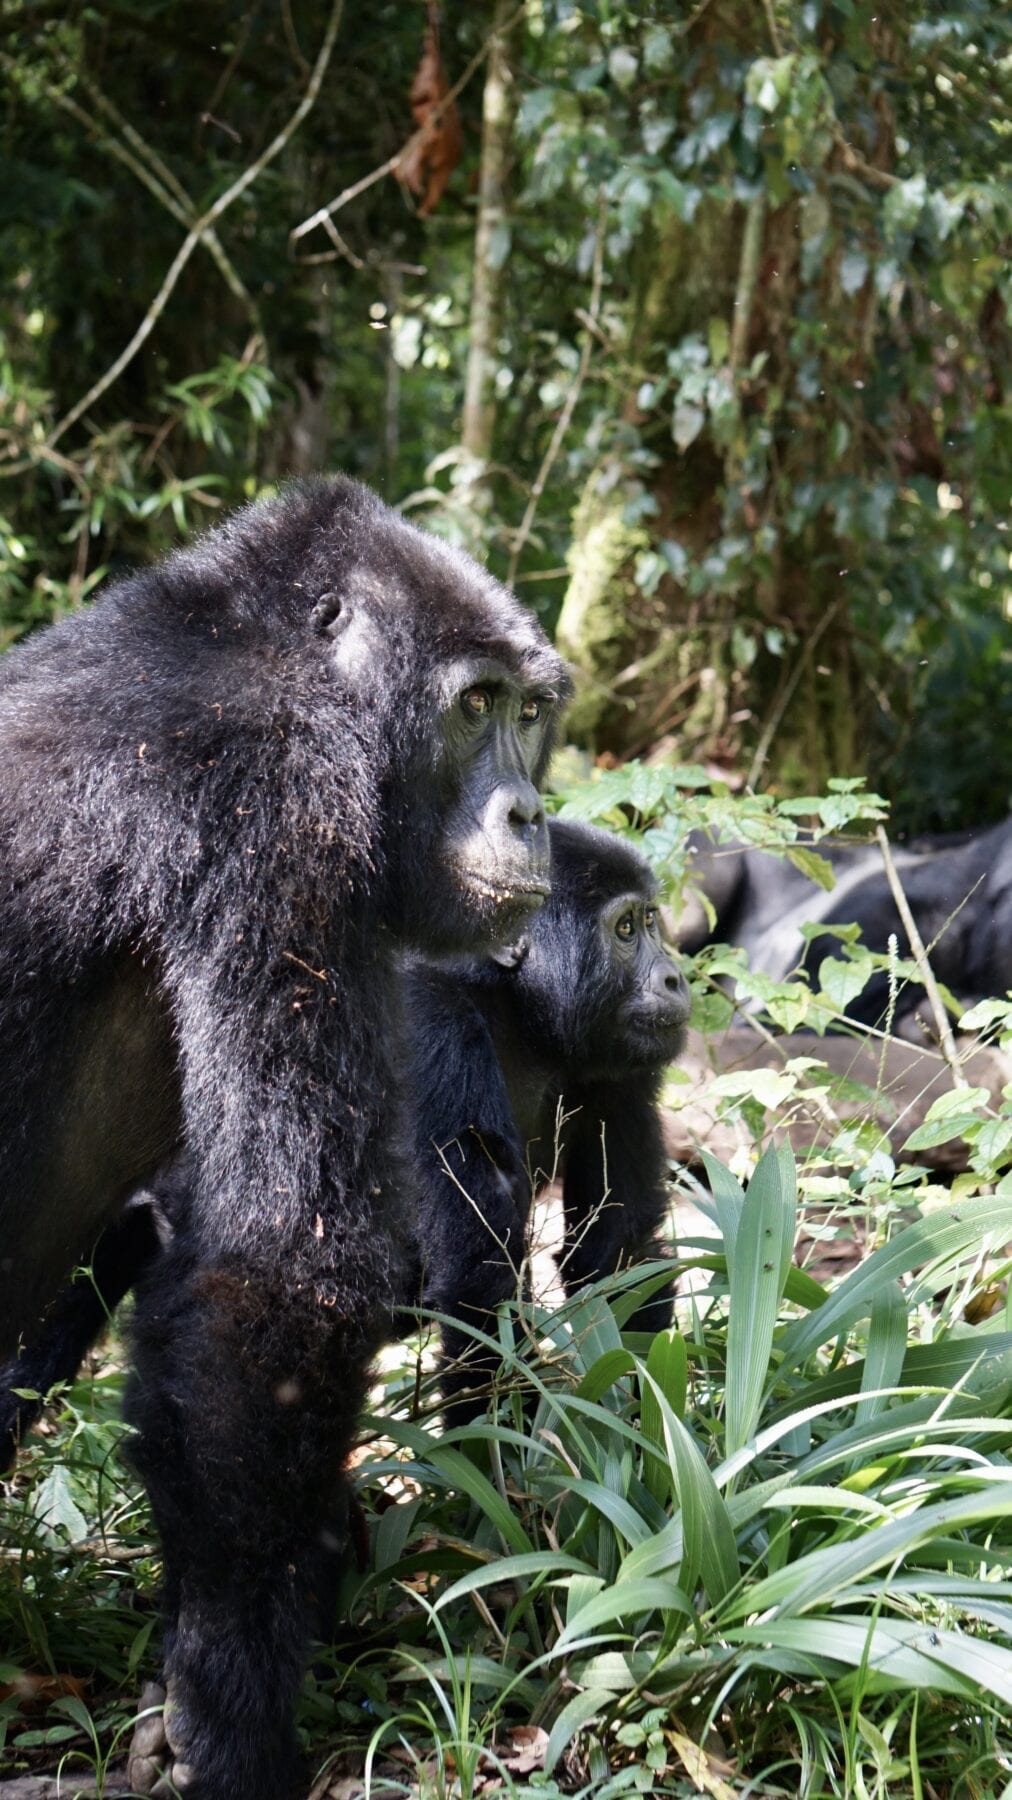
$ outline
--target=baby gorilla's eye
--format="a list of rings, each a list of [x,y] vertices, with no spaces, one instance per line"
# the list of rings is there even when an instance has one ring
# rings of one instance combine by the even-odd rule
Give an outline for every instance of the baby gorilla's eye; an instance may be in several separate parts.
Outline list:
[[[465,711],[475,717],[490,714],[493,708],[493,701],[490,693],[487,689],[480,687],[475,687],[464,692],[461,697],[461,704]]]
[[[522,703],[519,714],[521,721],[526,724],[530,724],[540,720],[542,712],[542,702],[535,699],[528,699]]]
[[[644,913],[644,922],[645,926],[648,930],[652,930],[656,924],[658,915],[656,907],[648,907]]]
[[[630,912],[621,917],[615,927],[616,934],[622,941],[627,942],[631,941],[635,935],[636,928],[634,915]]]

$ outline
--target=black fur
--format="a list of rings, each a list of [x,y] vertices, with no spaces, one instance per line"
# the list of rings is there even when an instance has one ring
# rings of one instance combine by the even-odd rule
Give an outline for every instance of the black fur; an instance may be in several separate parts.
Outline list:
[[[201,542],[106,593],[91,609],[40,634],[0,662],[0,1353],[13,1356],[133,1191],[183,1148],[194,1180],[187,1221],[145,1283],[138,1303],[135,1375],[128,1410],[162,1538],[167,1592],[168,1764],[193,1800],[282,1800],[295,1781],[291,1707],[301,1668],[309,1586],[366,1385],[368,1361],[402,1285],[410,1178],[403,1158],[392,1049],[399,1012],[395,944],[451,952],[514,934],[544,893],[548,839],[535,788],[550,750],[552,704],[566,680],[541,632],[513,598],[467,558],[408,525],[357,484],[319,481],[244,510]]]
[[[809,971],[814,985],[822,958],[842,955],[838,940],[830,934],[815,935],[806,945],[799,928],[803,923],[858,924],[863,945],[884,954],[893,935],[903,958],[910,955],[906,934],[877,848],[815,846],[833,865],[836,885],[826,893],[781,857],[741,846],[713,848],[702,834],[695,834],[695,877],[717,913],[714,925],[690,905],[679,931],[680,943],[691,953],[710,941],[735,943],[747,951],[751,967],[782,981],[800,966]],[[897,873],[936,976],[965,1007],[1012,987],[1012,820],[987,829],[937,838],[926,837],[893,849]],[[873,1026],[884,1025],[889,1010],[889,980],[878,972],[846,1009],[846,1017]],[[915,979],[903,981],[897,996],[894,1027],[918,1039],[923,1036],[917,1015],[923,1013],[924,989]]]
[[[652,901],[655,886],[648,866],[628,846],[608,834],[552,821],[553,894],[519,946],[443,966],[412,959],[406,971],[409,1082],[414,1114],[411,1130],[420,1185],[416,1234],[425,1268],[405,1293],[436,1310],[487,1326],[493,1306],[517,1291],[531,1194],[543,1189],[556,1164],[564,1182],[566,1225],[563,1278],[570,1291],[625,1262],[648,1257],[659,1250],[658,1228],[665,1209],[665,1161],[655,1102],[661,1072],[679,1050],[689,1001],[683,980],[655,937],[640,931],[640,965],[623,960],[600,914],[624,895]],[[90,1274],[65,1291],[19,1365],[22,1384],[42,1394],[58,1379],[71,1379],[109,1314],[148,1269],[160,1245],[188,1229],[189,1177],[184,1158],[101,1237]],[[656,979],[645,1026],[629,1023],[625,1006],[643,977]],[[658,1329],[670,1319],[670,1297],[653,1299],[631,1326]],[[38,1404],[11,1398],[10,1441],[37,1416]],[[473,1342],[469,1333],[446,1328],[445,1359],[455,1366]],[[472,1384],[474,1364],[446,1372],[451,1395]],[[565,1121],[556,1133],[560,1102]]]
[[[531,922],[520,956],[475,957],[446,968],[414,963],[408,972],[408,1012],[417,1160],[421,1174],[421,1238],[426,1260],[423,1293],[425,1304],[489,1330],[493,1308],[518,1290],[530,1201],[557,1173],[562,1179],[565,1227],[561,1277],[570,1293],[625,1263],[662,1253],[659,1231],[666,1207],[666,1162],[657,1107],[660,1075],[680,1049],[690,1003],[683,977],[664,949],[656,924],[643,924],[656,906],[656,884],[649,866],[629,845],[608,833],[560,821],[552,821],[552,897]],[[490,1359],[479,1356],[467,1331],[444,1330],[444,1389],[459,1417],[464,1392],[488,1376]],[[671,1321],[670,1295],[652,1299],[629,1322],[629,1329],[659,1329]],[[628,946],[616,934],[616,924],[632,913],[636,936]]]

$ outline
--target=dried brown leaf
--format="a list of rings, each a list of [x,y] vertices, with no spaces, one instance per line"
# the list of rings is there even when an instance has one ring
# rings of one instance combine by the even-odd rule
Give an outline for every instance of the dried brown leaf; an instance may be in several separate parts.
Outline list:
[[[681,1733],[666,1731],[665,1738],[675,1751],[698,1791],[712,1796],[712,1800],[735,1800],[734,1791],[718,1770],[730,1771],[726,1763],[720,1764],[695,1742]]]
[[[421,196],[419,213],[425,217],[435,209],[460,158],[463,138],[459,115],[455,102],[446,99],[450,86],[440,52],[438,28],[438,8],[430,3],[421,57],[412,83],[409,99],[416,130],[404,147],[395,170],[398,179],[413,192]]]

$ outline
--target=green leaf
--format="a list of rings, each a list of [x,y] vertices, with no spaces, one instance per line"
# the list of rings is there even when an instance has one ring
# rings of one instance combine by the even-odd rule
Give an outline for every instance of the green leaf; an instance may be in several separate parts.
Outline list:
[[[613,1695],[606,1689],[590,1687],[576,1692],[559,1713],[552,1726],[545,1752],[544,1766],[546,1774],[551,1774],[561,1755],[574,1736],[607,1706],[613,1702]]]
[[[698,1575],[714,1605],[736,1584],[739,1574],[737,1547],[726,1504],[693,1436],[675,1413],[655,1382],[654,1391],[662,1417],[669,1461],[681,1516],[683,1548],[682,1579],[687,1588],[694,1586]],[[628,1558],[619,1573],[619,1583],[627,1579]]]
[[[975,1165],[981,1167],[993,1167],[1008,1159],[1008,1153],[1012,1147],[1012,1118],[1005,1117],[986,1121],[977,1134],[974,1149]]]
[[[906,1139],[903,1148],[909,1150],[931,1148],[961,1138],[972,1142],[982,1127],[980,1116],[964,1112],[951,1114],[933,1121],[927,1121],[913,1131]]]
[[[691,1616],[693,1608],[688,1594],[671,1579],[658,1577],[616,1583],[591,1597],[567,1622],[554,1647],[556,1655],[576,1640],[584,1638],[604,1625],[616,1625],[623,1620],[629,1621],[641,1614],[658,1613]]]
[[[565,1492],[575,1494],[601,1513],[631,1547],[646,1540],[650,1533],[650,1528],[640,1512],[622,1495],[599,1483],[577,1477],[548,1474],[542,1478],[548,1485],[557,1486]]]
[[[469,1593],[488,1586],[517,1581],[535,1580],[542,1574],[576,1574],[593,1575],[593,1571],[581,1560],[565,1553],[541,1549],[513,1556],[495,1558],[488,1563],[465,1574],[440,1595],[435,1604],[436,1611],[446,1608]]]
[[[655,1387],[664,1396],[676,1417],[684,1418],[687,1397],[688,1361],[685,1341],[674,1326],[657,1334],[648,1353],[645,1378],[640,1378],[640,1424],[644,1436],[663,1449],[665,1445],[663,1416],[655,1394]],[[644,1457],[644,1480],[649,1492],[662,1503],[668,1499],[671,1489],[670,1471],[660,1459],[649,1454]]]
[[[985,1523],[997,1527],[998,1521],[1012,1517],[1012,1482],[987,1484],[956,1499],[922,1507],[885,1525],[875,1525],[850,1542],[836,1542],[798,1558],[730,1599],[726,1617],[733,1619],[744,1611],[753,1614],[774,1609],[793,1616],[838,1599],[857,1581],[868,1578],[874,1571],[898,1563],[911,1549],[957,1532],[962,1525]]]
[[[796,1229],[797,1192],[794,1164],[790,1150],[770,1147],[763,1153],[745,1191],[734,1248],[727,1254],[730,1268],[726,1391],[725,1398],[727,1454],[732,1454],[748,1441],[757,1421],[766,1384],[777,1314],[791,1257]]]
[[[504,1541],[516,1552],[530,1552],[533,1546],[517,1515],[482,1473],[459,1451],[443,1445],[431,1446],[431,1439],[426,1445],[432,1465],[444,1473],[453,1485],[470,1496],[499,1532]]]
[[[705,422],[705,414],[701,408],[690,403],[679,400],[674,407],[672,433],[677,449],[682,452],[688,449],[699,435]]]
[[[786,850],[786,860],[820,887],[827,891],[833,891],[836,879],[832,864],[825,858],[814,851],[803,846],[793,845]]]
[[[595,1402],[622,1377],[635,1371],[636,1365],[631,1353],[621,1347],[604,1352],[591,1366],[581,1380],[575,1392],[582,1398]]]
[[[973,1107],[986,1105],[990,1097],[988,1089],[981,1087],[962,1087],[947,1090],[938,1096],[931,1104],[925,1116],[926,1121],[933,1121],[943,1119],[953,1114],[964,1114]]]
[[[861,1394],[871,1394],[876,1390],[899,1386],[907,1345],[908,1308],[898,1283],[890,1283],[875,1294],[872,1303],[866,1357],[861,1383]],[[855,1420],[872,1419],[887,1403],[884,1396],[861,1399],[855,1411]]]
[[[63,1529],[72,1543],[88,1536],[88,1524],[73,1495],[71,1478],[66,1467],[57,1463],[34,1491],[31,1500],[31,1510],[38,1519],[52,1530]]]
[[[744,1200],[744,1191],[732,1172],[704,1150],[701,1154],[706,1171],[727,1259],[730,1268]]]
[[[876,1293],[910,1269],[936,1261],[948,1261],[979,1250],[981,1241],[992,1234],[999,1243],[1012,1238],[1012,1196],[1002,1197],[996,1195],[963,1202],[949,1210],[915,1222],[900,1233],[842,1281],[821,1307],[788,1327],[781,1340],[781,1374],[805,1360],[815,1349],[868,1313]]]
[[[711,363],[717,368],[726,361],[729,353],[730,335],[728,324],[721,315],[714,315],[709,321],[707,327],[707,336]]]
[[[867,1669],[873,1675],[885,1675],[897,1687],[909,1686],[965,1696],[973,1695],[975,1686],[927,1651],[940,1645],[942,1635],[925,1626],[887,1618],[837,1614],[816,1619],[777,1618],[764,1624],[741,1627],[726,1634],[732,1641],[744,1644],[762,1644],[805,1652],[815,1658],[819,1671],[829,1676],[833,1662]]]
[[[848,1004],[862,992],[874,972],[872,956],[866,952],[860,952],[847,960],[828,957],[821,961],[818,972],[818,981],[820,990],[840,1013],[844,1012]]]

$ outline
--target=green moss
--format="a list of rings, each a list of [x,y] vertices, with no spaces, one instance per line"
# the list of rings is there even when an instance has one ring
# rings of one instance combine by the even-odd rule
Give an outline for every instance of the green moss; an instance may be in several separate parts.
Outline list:
[[[602,496],[593,480],[586,487],[574,515],[573,538],[568,559],[571,577],[557,625],[557,644],[562,654],[573,664],[577,678],[577,694],[567,720],[570,735],[577,743],[590,740],[610,700],[609,679],[620,668],[624,644],[630,632],[629,605],[632,563],[637,553],[649,545],[647,532],[623,519],[625,496],[619,487]]]

